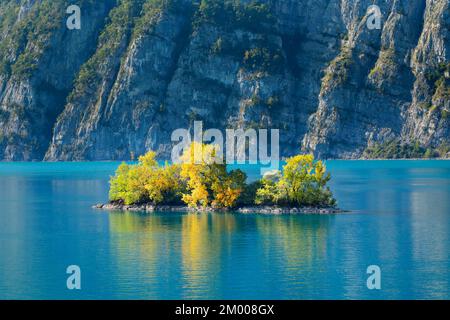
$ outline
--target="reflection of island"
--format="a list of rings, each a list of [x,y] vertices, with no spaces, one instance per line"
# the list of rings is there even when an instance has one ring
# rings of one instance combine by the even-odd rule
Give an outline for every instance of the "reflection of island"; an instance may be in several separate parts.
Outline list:
[[[180,296],[175,298],[209,298],[228,296],[226,291],[246,292],[245,284],[249,281],[256,281],[267,272],[284,274],[281,281],[298,281],[298,276],[307,265],[309,269],[315,260],[324,258],[328,228],[334,216],[270,216],[208,213],[196,214],[170,214],[156,213],[148,215],[127,212],[110,214],[111,240],[115,249],[119,251],[118,256],[123,258],[118,264],[128,266],[137,262],[142,273],[141,281],[148,284],[149,298],[162,299],[158,284],[166,282],[179,287],[172,292],[179,292]],[[239,278],[228,284],[227,279],[235,278]],[[251,270],[263,270],[264,272],[251,272]]]
[[[282,254],[287,268],[296,267],[305,263],[309,263],[319,255],[325,255],[327,247],[327,233],[334,216],[325,216],[321,217],[315,216],[309,216],[299,219],[294,216],[278,216],[262,219],[257,219],[256,223],[258,230],[262,235],[270,237],[273,240],[267,245],[267,249],[274,250],[278,250],[279,254]]]
[[[135,213],[110,213],[110,227],[115,248],[120,251],[118,255],[124,258],[118,265],[128,265],[135,262],[144,263],[145,276],[141,280],[148,283],[149,290],[160,293],[154,283],[168,282],[181,286],[175,291],[181,294],[180,298],[197,298],[214,295],[210,286],[214,274],[219,272],[221,256],[225,246],[236,227],[236,217],[232,215],[205,214],[167,215],[161,214],[143,215]],[[150,298],[158,299],[162,297],[149,294]]]

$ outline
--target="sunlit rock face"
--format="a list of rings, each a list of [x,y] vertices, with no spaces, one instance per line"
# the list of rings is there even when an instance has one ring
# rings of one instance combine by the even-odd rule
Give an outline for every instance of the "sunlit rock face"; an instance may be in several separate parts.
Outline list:
[[[70,32],[66,28],[66,9],[69,5],[69,1],[39,0],[15,0],[0,2],[0,158],[6,160],[42,160],[51,140],[53,127],[59,114],[64,110],[67,95],[72,91],[74,80],[81,66],[95,50],[96,41],[105,24],[105,20],[112,5],[109,1],[79,1],[84,4],[82,29]]]
[[[126,160],[152,149],[164,158],[170,157],[172,132],[179,128],[190,128],[197,119],[203,121],[205,128],[257,128],[280,129],[280,143],[282,156],[311,151],[321,158],[358,158],[366,156],[369,148],[391,142],[436,150],[449,143],[450,81],[450,15],[449,0],[408,0],[375,1],[380,10],[380,28],[368,27],[373,20],[372,0],[288,0],[242,1],[239,7],[226,6],[224,1],[210,2],[175,0],[166,5],[156,0],[78,1],[81,9],[81,30],[68,30],[66,26],[68,0],[24,0],[0,2],[0,158],[6,160]]]
[[[328,67],[323,78],[317,111],[309,120],[309,130],[303,141],[303,147],[325,158],[356,158],[362,156],[367,147],[396,140],[406,145],[416,144],[430,148],[441,148],[449,143],[449,122],[447,115],[449,110],[450,88],[449,77],[445,74],[450,68],[449,59],[450,55],[449,26],[449,1],[418,1],[386,1],[379,4],[383,14],[382,29],[374,30],[367,29],[366,1],[343,1],[342,12],[347,12],[350,16],[344,19],[348,33],[342,45],[341,52]]]

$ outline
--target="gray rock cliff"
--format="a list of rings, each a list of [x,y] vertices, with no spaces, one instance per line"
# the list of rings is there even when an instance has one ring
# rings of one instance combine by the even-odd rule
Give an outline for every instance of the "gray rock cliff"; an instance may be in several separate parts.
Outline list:
[[[450,156],[450,6],[450,0],[268,0],[252,1],[202,0],[157,0],[77,1],[82,11],[82,30],[68,30],[65,25],[67,1],[59,0],[0,1],[0,158],[7,160],[127,160],[153,149],[165,159],[170,156],[172,131],[179,128],[191,128],[196,120],[204,121],[204,128],[257,128],[280,129],[281,154],[287,156],[300,152],[312,152],[322,158]],[[374,3],[381,9],[381,28],[368,28],[375,14],[368,8]]]

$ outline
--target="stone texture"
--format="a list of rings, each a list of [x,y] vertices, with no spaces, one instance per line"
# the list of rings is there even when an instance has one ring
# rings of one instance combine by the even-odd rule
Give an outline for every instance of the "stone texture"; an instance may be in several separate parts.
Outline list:
[[[117,44],[97,66],[97,83],[80,93],[73,84],[84,62],[102,54],[103,44],[96,39],[106,28],[103,21],[112,8],[121,7],[121,2],[96,2],[85,11],[86,19],[81,33],[68,32],[62,24],[50,34],[31,76],[19,80],[0,72],[0,158],[7,160],[57,160],[127,160],[154,149],[164,158],[169,157],[172,144],[170,140],[172,131],[178,128],[190,128],[195,120],[203,120],[206,128],[279,128],[282,156],[288,156],[301,151],[312,152],[322,158],[360,158],[368,147],[394,139],[413,144],[418,142],[425,147],[435,148],[450,142],[449,121],[445,114],[450,110],[449,97],[439,95],[432,74],[450,60],[450,15],[449,0],[401,0],[383,1],[361,0],[271,0],[259,1],[270,6],[274,22],[264,29],[198,21],[198,8],[195,1],[179,0],[174,6],[155,11],[141,1],[133,1],[132,22],[141,19],[144,27],[138,28],[132,24],[122,30]],[[266,47],[279,54],[278,65],[266,72],[261,68],[251,69],[245,64],[244,51]],[[22,1],[13,24],[0,24],[0,45],[10,41],[9,31],[46,1]],[[382,29],[369,30],[366,26],[368,7],[374,3],[380,6],[382,13]],[[28,40],[25,50],[34,50],[36,43]],[[9,50],[11,64],[18,58]],[[2,1],[0,13],[7,12]]]

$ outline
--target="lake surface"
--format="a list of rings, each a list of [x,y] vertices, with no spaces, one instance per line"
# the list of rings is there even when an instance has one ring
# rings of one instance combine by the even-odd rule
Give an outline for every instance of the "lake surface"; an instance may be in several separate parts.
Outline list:
[[[328,216],[272,216],[221,214],[164,214],[110,213],[91,209],[91,205],[107,201],[108,181],[118,163],[0,163],[0,299],[305,299],[450,299],[450,161],[328,161],[327,165],[333,176],[331,186],[341,208],[353,211],[347,214]],[[70,265],[80,265],[82,288],[79,292],[66,289],[66,268]],[[381,290],[369,290],[366,285],[367,275],[366,270],[369,265],[378,265],[381,269]],[[245,167],[251,177],[256,178],[257,168]]]

